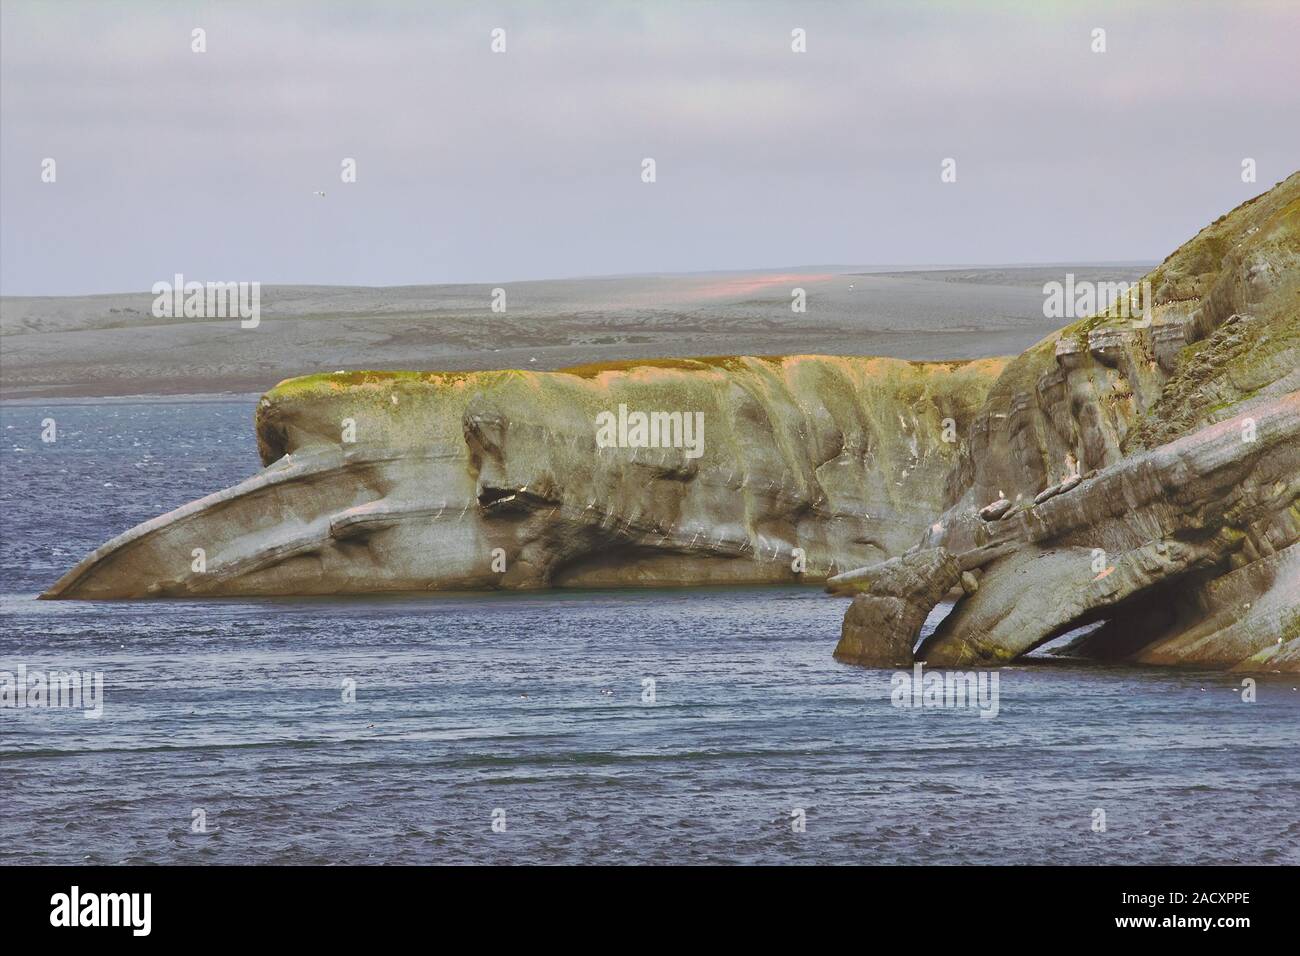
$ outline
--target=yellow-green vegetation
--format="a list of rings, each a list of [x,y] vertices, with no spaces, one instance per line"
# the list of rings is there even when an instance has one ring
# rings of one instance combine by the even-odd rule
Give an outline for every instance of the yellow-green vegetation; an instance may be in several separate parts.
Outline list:
[[[1152,447],[1172,440],[1210,421],[1233,414],[1232,408],[1300,367],[1300,173],[1273,190],[1241,206],[1206,229],[1168,259],[1151,275],[1167,295],[1197,295],[1196,330],[1209,332],[1180,351],[1176,366],[1158,399],[1136,423],[1125,443],[1126,450]]]
[[[1008,359],[929,363],[867,356],[713,356],[696,359],[634,360],[590,364],[553,372],[513,370],[472,372],[362,371],[318,374],[284,381],[264,395],[257,410],[257,429],[264,462],[309,445],[340,445],[340,421],[352,419],[363,442],[394,448],[463,447],[462,422],[467,415],[499,417],[515,430],[539,427],[568,433],[590,432],[592,417],[626,402],[632,408],[707,412],[712,436],[731,430],[724,424],[738,416],[766,416],[783,407],[823,422],[828,414],[843,428],[853,431],[869,421],[872,430],[883,435],[898,429],[900,412],[938,430],[944,417],[951,417],[963,431]],[[710,444],[710,454],[734,454],[717,442]]]
[[[1273,245],[1294,253],[1300,252],[1300,173],[1296,173],[1270,190],[1243,203],[1230,212],[1220,217],[1172,253],[1145,278],[1151,283],[1156,304],[1204,298],[1243,254],[1248,251],[1268,253]]]
[[[1230,416],[1243,400],[1296,388],[1300,381],[1300,173],[1296,174],[1203,229],[1144,278],[1152,293],[1149,316],[1126,309],[1123,302],[1072,323],[1036,343],[1010,362],[988,392],[956,472],[950,478],[946,504],[969,509],[1003,496],[1029,498],[1066,476],[1110,467],[1128,453],[1172,441],[1208,423]]]
[[[361,370],[315,373],[283,380],[267,392],[265,397],[272,400],[301,396],[315,392],[327,394],[350,388],[370,386],[381,388],[405,384],[453,386],[513,373],[526,376],[540,374],[533,370],[508,369],[477,372],[469,371]],[[777,367],[793,359],[818,356],[781,355],[720,355],[685,358],[659,358],[616,360],[588,363],[560,368],[555,373],[591,379],[610,372],[624,372],[639,369],[672,369],[679,370],[736,369],[750,362],[763,362]],[[896,360],[919,370],[944,369],[951,372],[983,362],[1006,363],[1010,358],[932,361]],[[860,357],[846,357],[854,362]]]
[[[616,360],[582,364],[559,369],[562,373],[585,378],[593,378],[607,372],[626,371],[639,368],[682,369],[694,370],[711,368],[716,369],[734,368],[741,364],[741,356],[711,356],[677,359],[672,358]],[[786,357],[766,355],[748,357],[757,361],[779,364]]]
[[[1209,338],[1183,348],[1175,374],[1167,382],[1158,400],[1135,424],[1125,442],[1125,450],[1138,450],[1166,443],[1211,420],[1232,415],[1235,407],[1300,364],[1300,309],[1271,321],[1251,315],[1231,320],[1218,328]]]
[[[1140,291],[1150,284],[1153,325],[1187,322],[1192,343],[1182,349],[1162,390],[1146,408],[1134,407],[1136,418],[1122,440],[1126,452],[1167,442],[1229,409],[1300,365],[1300,173],[1296,173],[1269,191],[1239,205],[1183,244],[1138,283]],[[1095,372],[1098,362],[1089,352],[1089,334],[1105,328],[1128,334],[1122,340],[1129,355],[1129,367],[1156,368],[1148,326],[1121,300],[1102,312],[1077,320],[1028,349],[1010,364],[990,393],[990,404],[1005,412],[1019,396],[1034,395],[1044,376],[1057,370],[1056,343],[1062,339],[1077,347],[1073,365],[1087,375]],[[1136,383],[1116,382],[1109,400],[1118,408],[1120,399],[1141,392]]]
[[[1242,277],[1237,274],[1248,257],[1275,261],[1300,254],[1300,173],[1296,173],[1265,193],[1248,200],[1201,230],[1137,283],[1138,307],[1147,306],[1140,298],[1148,284],[1152,294],[1152,309],[1155,321],[1187,315],[1193,307],[1209,296],[1212,310],[1229,304]],[[1080,320],[1062,329],[1053,338],[1071,336],[1086,348],[1088,332],[1105,327],[1126,327],[1141,315],[1124,299],[1111,304],[1106,310]],[[1229,313],[1222,313],[1209,317],[1215,325]]]
[[[450,386],[467,380],[469,376],[482,373],[458,372],[429,372],[398,370],[363,370],[312,374],[288,379],[280,382],[266,393],[266,398],[274,400],[283,398],[298,397],[315,392],[326,394],[346,389],[370,386],[381,388],[397,385],[426,384],[434,386]]]

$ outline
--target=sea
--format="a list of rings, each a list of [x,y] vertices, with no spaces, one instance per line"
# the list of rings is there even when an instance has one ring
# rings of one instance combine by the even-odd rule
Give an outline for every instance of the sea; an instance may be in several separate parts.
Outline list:
[[[36,596],[89,551],[138,523],[257,472],[252,396],[26,401],[0,405],[0,703],[0,803],[0,864],[1093,864],[1300,863],[1300,697],[1295,678],[1098,665],[1042,652],[998,672],[996,717],[972,707],[907,707],[895,691],[905,675],[838,664],[831,657],[846,604],[813,588],[771,587],[142,602],[37,601]],[[18,706],[18,670],[27,675],[59,670],[102,680],[97,717],[82,709]]]

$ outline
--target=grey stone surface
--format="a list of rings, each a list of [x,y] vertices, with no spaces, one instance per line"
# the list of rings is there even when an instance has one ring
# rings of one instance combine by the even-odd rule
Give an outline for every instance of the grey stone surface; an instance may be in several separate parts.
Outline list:
[[[964,431],[1005,360],[928,364],[886,359],[796,356],[616,364],[553,372],[327,374],[285,382],[261,399],[256,426],[266,469],[243,483],[146,523],[98,549],[51,588],[47,597],[90,598],[270,594],[334,594],[413,590],[820,582],[840,569],[874,562],[906,548],[938,509],[960,444],[944,440],[944,418],[954,418]],[[703,442],[697,457],[685,447],[599,447],[597,418],[620,408],[701,417]],[[194,548],[206,552],[206,571],[192,570]]]

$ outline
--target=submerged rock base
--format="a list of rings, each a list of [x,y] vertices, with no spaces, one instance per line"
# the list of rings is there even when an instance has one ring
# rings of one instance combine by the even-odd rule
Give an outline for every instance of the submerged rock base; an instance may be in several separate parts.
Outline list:
[[[962,570],[954,557],[943,548],[935,548],[892,559],[871,569],[869,576],[858,574],[850,579],[853,584],[867,588],[866,592],[857,595],[845,617],[840,641],[834,653],[837,659],[868,666],[888,667],[909,666],[914,661],[913,649],[928,615],[945,594],[961,581]]]

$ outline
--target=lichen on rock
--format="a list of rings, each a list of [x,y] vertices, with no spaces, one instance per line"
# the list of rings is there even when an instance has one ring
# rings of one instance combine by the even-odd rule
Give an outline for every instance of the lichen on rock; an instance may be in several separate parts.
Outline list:
[[[88,557],[49,591],[48,597],[132,597],[159,595],[355,593],[408,590],[821,582],[836,572],[902,551],[937,510],[960,443],[944,439],[967,428],[1005,360],[929,363],[873,358],[788,356],[617,363],[557,372],[502,371],[481,373],[365,372],[322,374],[280,383],[258,402],[256,427],[265,469],[247,482],[135,528]],[[624,433],[611,445],[599,422],[617,421],[622,432],[635,414],[666,427],[667,442]],[[189,555],[196,546],[206,550],[207,570],[194,572]]]

